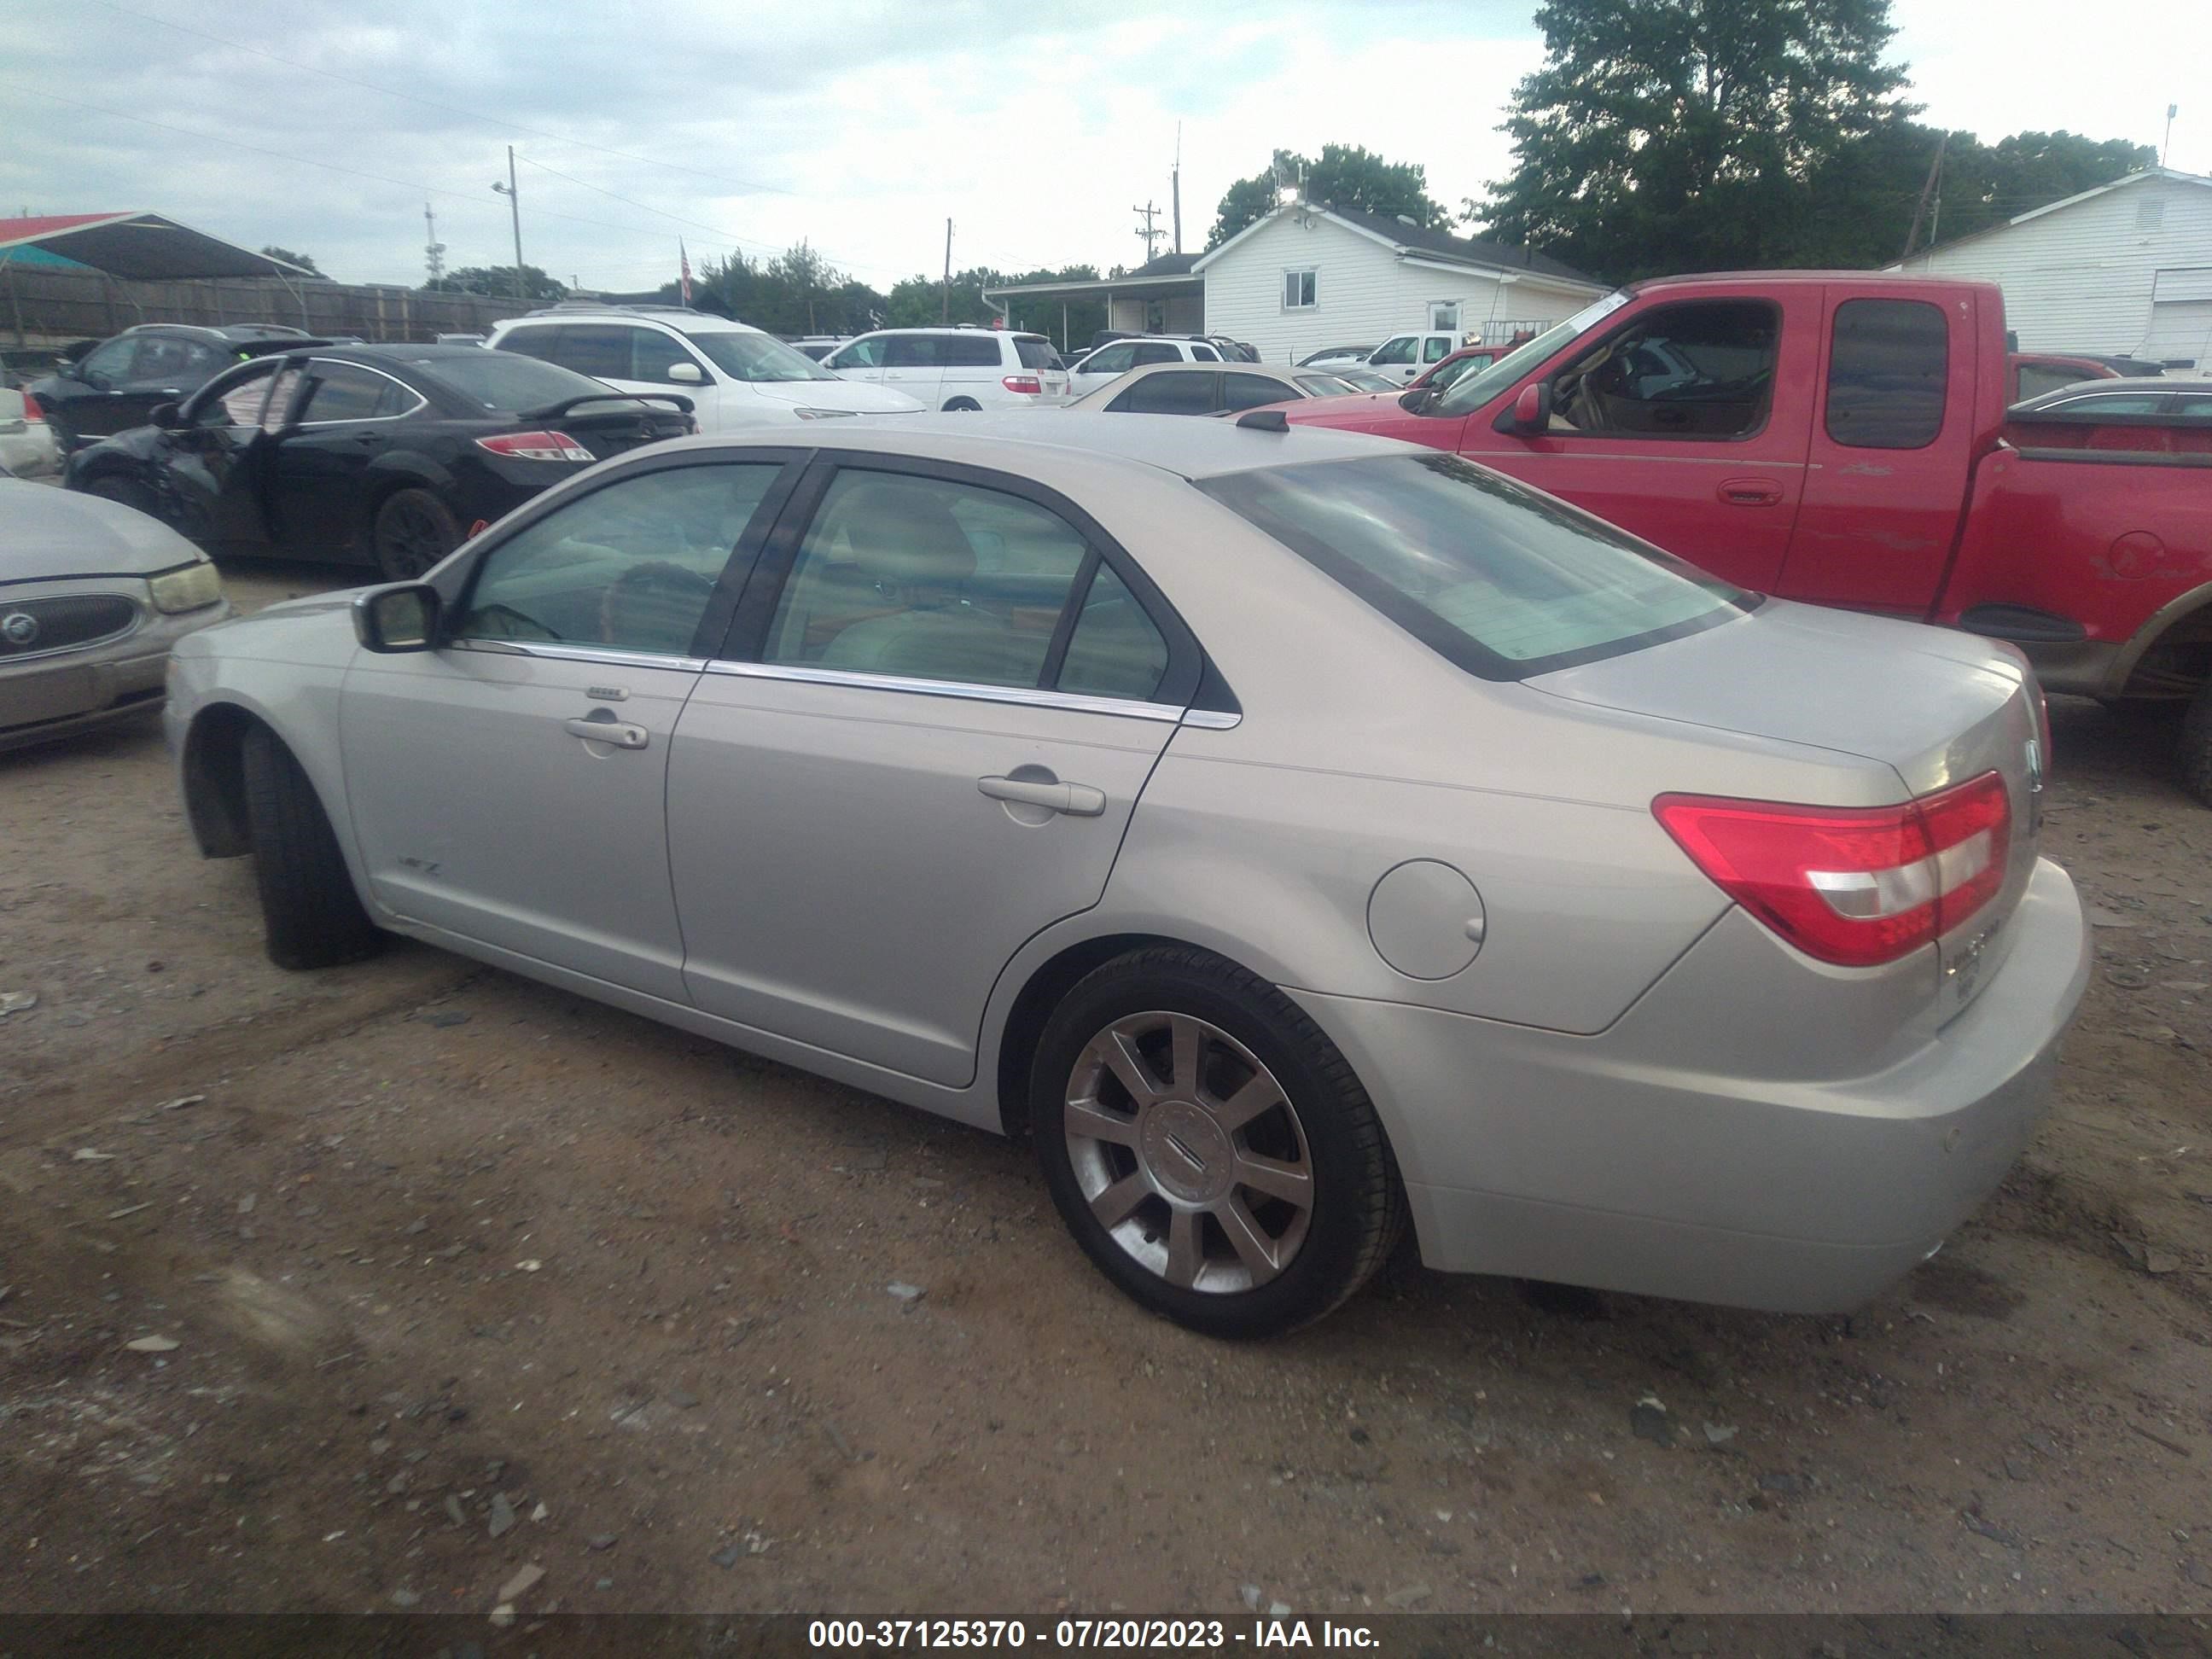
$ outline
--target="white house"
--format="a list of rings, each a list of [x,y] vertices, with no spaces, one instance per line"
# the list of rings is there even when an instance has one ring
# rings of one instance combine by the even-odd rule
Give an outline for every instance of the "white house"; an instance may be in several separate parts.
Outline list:
[[[2025,351],[2072,351],[2136,356],[2165,362],[2170,370],[2212,370],[2212,178],[2155,167],[2136,173],[1929,250],[1890,270],[1996,281],[2003,289],[2008,323]]]
[[[1192,271],[1204,278],[1206,329],[1255,345],[1267,362],[1289,362],[1326,347],[1347,344],[1376,345],[1395,333],[1443,330],[1496,341],[1562,319],[1606,292],[1606,287],[1542,253],[1449,235],[1359,210],[1296,201],[1284,205],[1196,259]]]

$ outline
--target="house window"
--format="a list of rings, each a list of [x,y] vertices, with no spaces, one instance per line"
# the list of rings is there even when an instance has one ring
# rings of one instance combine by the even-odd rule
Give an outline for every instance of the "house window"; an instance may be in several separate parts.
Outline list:
[[[1285,270],[1283,305],[1285,309],[1310,308],[1316,305],[1316,272],[1313,268]]]
[[[1460,327],[1461,306],[1458,301],[1429,302],[1429,330],[1438,332],[1456,332]]]

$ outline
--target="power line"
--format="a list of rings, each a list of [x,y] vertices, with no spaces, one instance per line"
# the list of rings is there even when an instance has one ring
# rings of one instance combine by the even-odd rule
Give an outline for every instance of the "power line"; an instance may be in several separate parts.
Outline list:
[[[784,195],[796,194],[788,189],[664,161],[492,117],[289,59],[269,51],[112,3],[112,0],[93,0],[105,9],[269,59],[282,65],[473,120],[506,131],[519,132],[565,144],[739,186],[744,189]]]

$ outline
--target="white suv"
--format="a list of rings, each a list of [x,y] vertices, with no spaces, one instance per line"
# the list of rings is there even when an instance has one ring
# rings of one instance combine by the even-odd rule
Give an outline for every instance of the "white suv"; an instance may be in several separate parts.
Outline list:
[[[926,327],[877,331],[854,338],[823,360],[823,367],[849,380],[908,394],[929,408],[960,412],[989,408],[1056,406],[1069,401],[1070,379],[1048,337],[1032,332],[963,327]]]
[[[1175,362],[1219,362],[1222,359],[1220,350],[1206,341],[1160,337],[1127,337],[1104,344],[1079,360],[1072,372],[1073,388],[1079,396],[1097,389],[1134,368]]]
[[[1457,332],[1431,331],[1395,335],[1370,353],[1363,366],[1393,380],[1410,381],[1464,345],[1474,343],[1474,337]]]
[[[676,307],[569,305],[551,307],[496,323],[487,343],[492,348],[535,356],[629,392],[677,392],[691,399],[701,432],[859,415],[916,412],[924,405],[890,387],[857,386],[835,375],[769,334],[738,322]]]

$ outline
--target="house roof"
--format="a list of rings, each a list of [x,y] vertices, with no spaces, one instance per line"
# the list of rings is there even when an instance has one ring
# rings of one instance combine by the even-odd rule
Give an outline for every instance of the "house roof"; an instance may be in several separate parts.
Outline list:
[[[1284,214],[1295,211],[1317,213],[1407,256],[1487,271],[1524,272],[1602,291],[1604,283],[1540,252],[1474,238],[1458,238],[1399,219],[1328,204],[1293,203],[1274,210],[1194,262],[1200,270],[1243,240]]]
[[[1912,257],[1920,258],[1932,252],[1945,252],[2113,191],[2154,179],[2212,188],[2212,177],[2194,174],[2161,167],[2155,167],[2132,173],[2107,183],[2044,205],[1951,241],[1917,250]],[[1885,270],[1902,270],[1904,261],[1886,265]]]
[[[315,273],[193,229],[160,215],[143,211],[0,218],[0,260],[17,248],[35,247],[124,279],[152,281],[258,276],[313,277]]]
[[[1069,298],[1111,295],[1133,299],[1162,299],[1200,292],[1203,280],[1192,270],[1200,256],[1188,253],[1171,253],[1160,256],[1118,277],[1051,282],[989,288],[981,290],[986,301],[1011,296]]]

